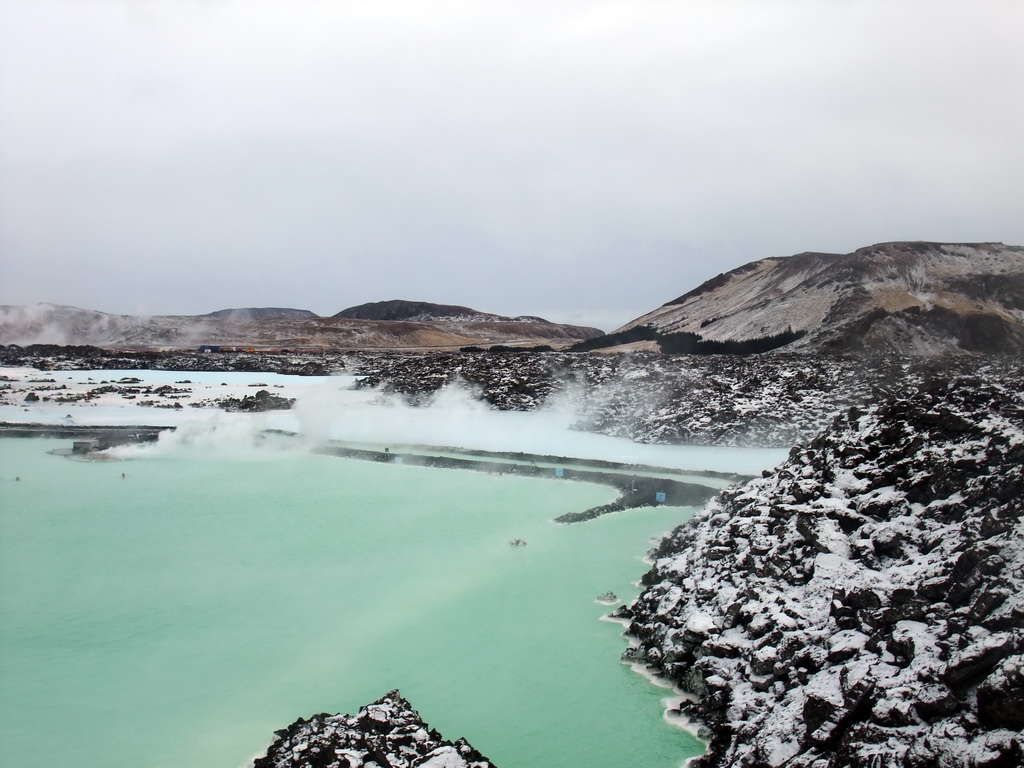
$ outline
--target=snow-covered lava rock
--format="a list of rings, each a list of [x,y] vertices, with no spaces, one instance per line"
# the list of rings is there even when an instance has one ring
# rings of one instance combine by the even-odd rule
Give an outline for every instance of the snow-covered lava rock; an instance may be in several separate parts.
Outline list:
[[[709,728],[713,739],[699,766],[873,767],[979,766],[1007,768],[1024,766],[1024,401],[1019,379],[1001,382],[965,376],[951,381],[935,380],[869,409],[851,408],[806,447],[797,447],[778,469],[743,486],[729,488],[651,552],[656,563],[644,579],[646,589],[632,607],[630,632],[638,643],[627,655],[659,670],[695,698],[683,710]]]
[[[493,764],[463,739],[452,742],[444,740],[438,732],[428,726],[398,691],[394,690],[373,703],[361,708],[356,715],[316,715],[307,720],[301,719],[277,734],[279,738],[269,747],[266,754],[253,762],[253,768],[494,768]]]
[[[22,346],[0,347],[0,366],[33,368],[39,371],[158,369],[180,371],[241,371],[323,376],[342,371],[357,376],[361,385],[402,397],[412,404],[429,404],[433,395],[446,386],[460,385],[478,399],[500,410],[529,410],[570,406],[578,415],[577,429],[627,438],[640,443],[713,445],[786,448],[811,439],[830,423],[836,413],[851,406],[873,403],[935,374],[945,377],[974,372],[986,378],[1024,378],[1024,360],[1014,356],[951,355],[937,358],[889,356],[822,355],[777,353],[743,356],[718,355],[606,354],[510,351],[498,353],[470,352],[325,354],[108,352],[95,347]],[[17,387],[6,393],[0,386],[0,398],[18,396]],[[40,389],[40,397],[58,397]]]
[[[880,356],[771,354],[746,356],[704,355],[545,353],[514,352],[498,354],[443,353],[428,355],[379,354],[349,361],[349,370],[362,377],[363,384],[406,397],[412,403],[429,402],[430,394],[458,382],[496,409],[531,410],[558,404],[573,406],[579,417],[577,429],[624,437],[640,443],[786,448],[814,437],[843,409],[879,401],[932,375],[949,376],[974,372],[987,378],[1010,379],[1024,376],[1024,365],[1019,357],[956,355],[939,358]]]

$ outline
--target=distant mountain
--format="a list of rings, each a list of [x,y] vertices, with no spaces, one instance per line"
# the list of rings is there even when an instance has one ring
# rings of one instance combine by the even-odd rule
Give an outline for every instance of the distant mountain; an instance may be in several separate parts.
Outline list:
[[[333,316],[341,318],[388,321],[428,322],[440,320],[452,321],[499,322],[530,322],[549,323],[545,319],[528,316],[524,316],[513,318],[482,312],[465,306],[439,304],[427,302],[400,300],[399,299],[367,303],[343,310]]]
[[[309,310],[285,308],[236,308],[232,309],[223,309],[206,314],[205,317],[227,318],[235,320],[256,320],[290,318],[317,318],[317,314]]]
[[[658,345],[665,351],[704,353],[750,353],[783,347],[793,351],[864,352],[888,351],[915,354],[935,354],[951,351],[1024,353],[1024,247],[996,243],[956,244],[921,242],[895,242],[873,245],[844,255],[812,253],[755,261],[718,276],[602,338],[584,343],[589,349],[639,342]]]
[[[208,346],[267,349],[453,349],[465,346],[531,346],[546,345],[561,346],[602,334],[597,329],[551,323],[535,318],[503,318],[469,310],[470,314],[454,313],[440,319],[390,321],[340,317],[324,318],[305,310],[270,308],[229,309],[198,316],[180,315],[133,316],[119,315],[50,304],[28,306],[0,306],[0,344],[26,345],[40,343],[94,346],[111,349],[178,349]],[[423,319],[431,316],[421,312]]]

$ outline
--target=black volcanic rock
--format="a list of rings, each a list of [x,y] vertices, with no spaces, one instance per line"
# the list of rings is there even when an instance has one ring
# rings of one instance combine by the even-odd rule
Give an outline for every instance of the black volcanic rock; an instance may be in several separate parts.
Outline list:
[[[261,389],[254,395],[250,395],[239,398],[230,397],[219,400],[214,404],[228,411],[249,412],[264,412],[274,410],[287,410],[293,407],[296,398],[287,398],[272,394],[267,390]]]
[[[1020,377],[931,378],[872,407],[849,409],[808,446],[793,448],[788,461],[762,478],[724,491],[689,523],[678,528],[651,553],[656,564],[642,581],[648,586],[633,606],[634,660],[648,662],[696,697],[687,712],[712,729],[710,752],[697,763],[705,768],[747,765],[833,768],[882,765],[894,767],[1024,765],[1024,540],[1024,394]]]
[[[146,370],[272,372],[293,375],[324,376],[345,369],[345,356],[319,353],[312,354],[266,353],[208,354],[187,351],[114,351],[91,347],[47,345],[31,345],[24,347],[13,345],[0,345],[0,366],[15,367],[31,367],[41,370]]]
[[[271,745],[266,754],[254,761],[253,768],[359,768],[372,765],[384,768],[493,768],[493,764],[463,739],[452,742],[443,739],[439,733],[427,725],[398,691],[394,690],[373,703],[361,708],[355,716],[318,714],[307,720],[301,719],[277,734],[279,738]]]
[[[387,321],[424,321],[453,319],[483,321],[508,321],[513,319],[480,311],[462,306],[438,304],[427,302],[399,300],[390,300],[378,302],[372,302],[345,309],[332,316],[340,318]]]
[[[788,448],[815,437],[842,410],[877,402],[937,374],[952,376],[974,372],[983,377],[1009,381],[1024,378],[1024,359],[1007,356],[956,355],[939,359],[890,356],[872,357],[775,353],[751,356],[681,356],[646,353],[627,355],[597,355],[556,352],[507,351],[501,354],[443,352],[412,354],[382,352],[353,355],[325,353],[275,353],[115,352],[92,347],[0,345],[0,365],[50,370],[82,369],[275,372],[296,375],[328,375],[345,369],[359,377],[360,386],[380,388],[384,393],[402,395],[412,404],[427,403],[444,386],[462,383],[471,395],[501,410],[532,410],[558,401],[577,408],[577,428],[646,443]]]
[[[315,318],[320,317],[315,313],[308,310],[288,308],[233,308],[219,310],[208,313],[202,317],[220,318],[238,321],[244,321],[270,319],[297,318]]]
[[[558,378],[564,356],[523,352],[510,352],[499,355],[482,355],[470,353],[438,353],[430,355],[381,354],[359,360],[357,373],[362,376],[358,386],[379,388],[385,393],[402,395],[412,404],[428,403],[431,396],[446,386],[460,384],[478,398],[501,410],[533,410],[544,404],[548,398],[560,389]]]

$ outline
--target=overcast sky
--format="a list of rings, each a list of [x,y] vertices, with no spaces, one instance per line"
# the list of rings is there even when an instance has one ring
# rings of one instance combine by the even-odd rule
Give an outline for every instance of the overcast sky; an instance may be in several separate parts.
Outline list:
[[[720,273],[755,259],[811,251],[843,252],[890,239],[1024,242],[1024,1],[899,2],[895,0],[647,2],[243,0],[0,0],[0,304],[60,303],[115,313],[186,314],[240,306],[294,306],[326,315],[359,303],[397,298],[460,304],[502,314],[529,314],[612,329]]]

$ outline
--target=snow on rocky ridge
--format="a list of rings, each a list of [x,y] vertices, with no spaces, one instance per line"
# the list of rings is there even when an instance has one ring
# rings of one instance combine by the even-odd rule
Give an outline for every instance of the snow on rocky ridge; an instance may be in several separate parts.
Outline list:
[[[1019,358],[957,355],[936,359],[889,356],[800,355],[779,353],[745,356],[712,355],[706,356],[653,354],[609,355],[516,352],[497,354],[440,353],[423,357],[382,353],[350,361],[349,369],[363,377],[363,383],[420,402],[442,387],[461,381],[496,409],[529,410],[563,402],[577,408],[580,429],[628,438],[639,443],[787,448],[810,439],[826,427],[837,412],[851,405],[875,402],[932,374],[953,375],[977,371],[981,376],[1024,377],[1024,367]]]
[[[653,553],[655,565],[643,580],[647,588],[627,613],[637,645],[628,656],[651,665],[695,697],[683,710],[710,728],[711,748],[699,766],[871,767],[982,766],[989,768],[1020,768],[1024,761],[1024,401],[1019,379],[963,377],[950,381],[936,379],[867,409],[852,407],[807,446],[794,448],[788,461],[762,478],[725,491],[689,523],[677,528]]]
[[[996,353],[1024,351],[1024,248],[1000,243],[957,244],[953,243],[898,242],[876,244],[848,254],[806,253],[754,261],[716,277],[672,301],[628,323],[612,335],[610,341],[625,342],[644,329],[662,335],[661,345],[679,346],[688,336],[705,343],[744,344],[774,339],[791,351],[847,352],[880,351],[908,354],[931,354],[953,350]]]
[[[373,703],[361,708],[355,716],[318,714],[307,720],[301,719],[276,734],[280,737],[269,747],[266,754],[253,762],[252,768],[423,768],[494,768],[493,764],[463,739],[452,742],[444,740],[437,731],[430,728],[398,691],[393,690]]]

